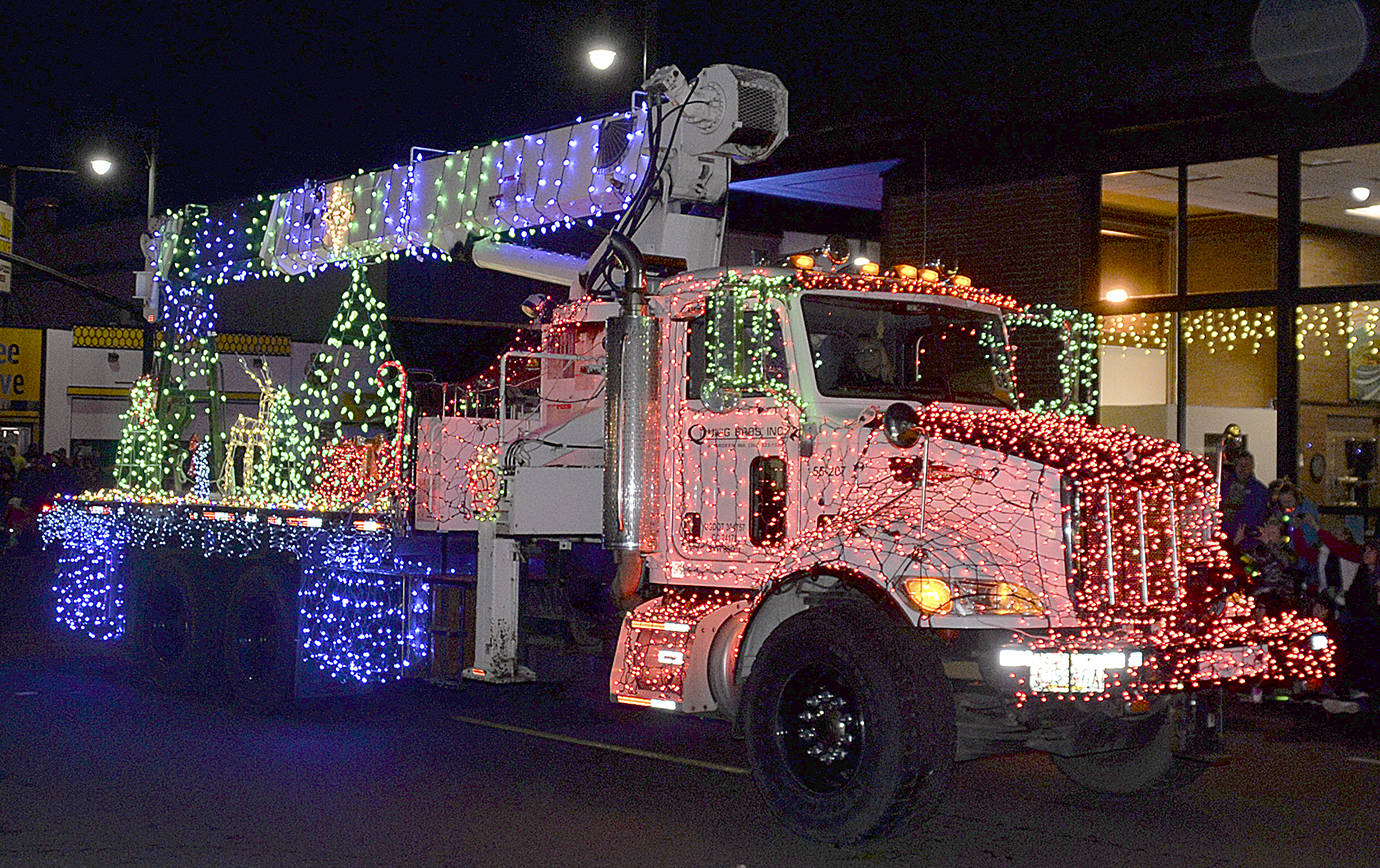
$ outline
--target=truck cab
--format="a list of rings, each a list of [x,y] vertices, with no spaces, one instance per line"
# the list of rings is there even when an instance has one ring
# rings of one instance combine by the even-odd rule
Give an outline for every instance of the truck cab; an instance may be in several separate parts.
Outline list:
[[[757,767],[776,769],[762,784],[788,824],[807,835],[820,804],[862,810],[866,732],[875,740],[920,738],[930,753],[910,770],[925,793],[959,759],[1032,748],[1049,752],[1065,773],[1091,789],[1125,793],[1190,781],[1212,760],[1222,724],[1218,685],[1237,678],[1320,678],[1330,669],[1330,649],[1320,623],[1306,617],[1259,617],[1244,600],[1242,579],[1217,534],[1215,479],[1204,461],[1171,443],[1090,425],[1081,418],[1022,410],[1006,323],[1030,316],[1016,301],[932,270],[911,278],[765,269],[701,271],[662,282],[645,306],[656,327],[646,412],[605,448],[610,463],[630,441],[645,445],[636,550],[645,564],[645,601],[625,617],[609,686],[615,702],[729,717],[745,727]],[[897,673],[877,659],[899,656],[908,665]]]

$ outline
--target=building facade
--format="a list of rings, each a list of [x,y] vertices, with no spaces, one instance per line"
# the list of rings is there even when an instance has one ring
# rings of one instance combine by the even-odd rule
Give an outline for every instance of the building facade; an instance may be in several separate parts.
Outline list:
[[[884,261],[941,261],[1029,302],[1051,302],[1092,311],[1099,318],[1099,421],[1177,440],[1195,452],[1211,452],[1228,422],[1242,426],[1262,479],[1292,476],[1314,501],[1347,512],[1368,509],[1380,423],[1380,116],[1347,95],[1303,98],[1255,93],[1202,106],[1142,107],[1134,117],[1095,119],[1021,132],[987,153],[974,146],[965,165],[935,166],[926,141],[912,143],[907,161],[886,174],[882,213]]]

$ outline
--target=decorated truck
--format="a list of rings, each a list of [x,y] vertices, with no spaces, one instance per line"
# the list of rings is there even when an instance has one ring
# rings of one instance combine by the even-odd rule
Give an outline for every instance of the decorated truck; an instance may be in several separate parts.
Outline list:
[[[1095,340],[1088,315],[1025,305],[941,268],[859,262],[836,242],[780,261],[726,268],[719,260],[730,165],[765,159],[786,135],[786,91],[772,74],[720,64],[687,81],[672,66],[658,71],[626,111],[457,153],[415,155],[407,164],[223,206],[170,213],[146,242],[163,339],[154,374],[133,387],[114,488],[62,500],[42,518],[46,540],[61,547],[54,587],[58,620],[73,630],[135,648],[157,682],[172,688],[223,686],[242,704],[272,709],[296,693],[424,675],[442,650],[437,627],[456,583],[472,583],[462,617],[463,677],[495,684],[533,679],[524,633],[534,603],[581,580],[606,588],[621,607],[608,683],[612,702],[733,721],[747,739],[754,778],[775,814],[799,835],[847,845],[912,829],[942,797],[955,761],[1000,753],[1043,750],[1070,779],[1099,792],[1129,793],[1190,783],[1217,755],[1225,683],[1326,677],[1333,654],[1321,621],[1253,610],[1219,532],[1217,481],[1207,463],[1170,442],[1088,424]],[[400,255],[455,258],[569,287],[559,304],[533,305],[540,341],[513,345],[479,381],[420,394],[390,349],[386,311],[366,280],[365,265]],[[353,279],[311,371],[295,391],[262,374],[259,414],[224,425],[214,298],[247,278],[308,276],[329,267],[349,269]],[[1016,333],[1057,336],[1064,382],[1061,399],[1031,402],[1016,379]],[[586,258],[539,242],[578,222],[602,239]],[[575,558],[596,544],[610,556]]]

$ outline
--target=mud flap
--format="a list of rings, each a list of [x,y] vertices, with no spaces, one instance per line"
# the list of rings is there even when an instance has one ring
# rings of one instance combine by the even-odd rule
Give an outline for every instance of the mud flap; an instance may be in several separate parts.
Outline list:
[[[1223,751],[1225,690],[1219,686],[1187,694],[1180,699],[1178,737],[1175,753],[1176,757],[1213,765],[1221,765],[1229,756]]]

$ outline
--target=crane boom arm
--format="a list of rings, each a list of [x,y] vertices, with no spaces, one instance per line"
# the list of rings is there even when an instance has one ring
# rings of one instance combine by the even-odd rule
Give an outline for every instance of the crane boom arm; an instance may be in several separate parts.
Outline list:
[[[656,171],[668,179],[662,209],[674,202],[718,202],[725,196],[729,159],[750,163],[767,157],[786,136],[786,90],[774,74],[718,63],[687,82],[674,67],[662,68],[648,83],[649,96],[632,109],[460,151],[414,159],[403,164],[327,182],[308,182],[286,192],[258,198],[272,200],[257,232],[232,243],[199,213],[170,215],[146,245],[147,266],[164,282],[213,276],[237,280],[237,274],[302,274],[337,264],[404,252],[447,251],[472,238],[503,239],[626,210],[649,171]],[[654,119],[670,132],[654,143]]]

